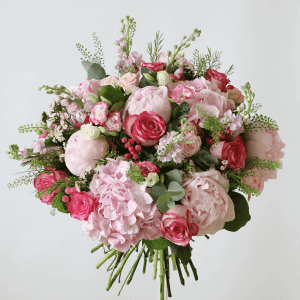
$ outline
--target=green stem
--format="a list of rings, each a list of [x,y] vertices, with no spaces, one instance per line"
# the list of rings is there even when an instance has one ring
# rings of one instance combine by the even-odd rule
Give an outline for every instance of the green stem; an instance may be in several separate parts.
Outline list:
[[[110,271],[113,264],[117,258],[117,256],[115,256],[115,257],[110,264],[107,269],[107,272]]]
[[[195,280],[196,282],[198,279],[197,269],[195,267],[191,259],[190,258],[189,263],[190,264]]]
[[[172,251],[171,252],[172,260],[173,270],[176,271],[177,270],[176,257]]]
[[[102,243],[100,244],[96,247],[92,249],[91,248],[91,253],[93,253],[102,247],[103,247],[104,244]]]
[[[155,250],[154,262],[153,267],[153,278],[155,281],[157,276],[157,272],[158,256],[158,250]]]
[[[117,250],[115,259],[116,261],[109,276],[109,282],[110,282],[113,275],[114,271],[116,268],[120,260],[122,255],[123,255],[123,253],[119,251],[118,252]]]
[[[111,250],[110,250],[106,256],[96,265],[96,268],[99,269],[102,264],[103,264],[109,259],[113,256],[114,256],[117,251],[118,250],[113,249]]]
[[[166,248],[164,252],[165,256],[164,255],[165,267],[165,273],[166,277],[167,289],[168,297],[172,297],[171,289],[170,284],[170,280],[169,265],[168,248]]]
[[[164,250],[159,250],[160,264],[160,300],[164,300],[164,279],[165,275],[164,262]]]
[[[180,281],[183,286],[185,285],[185,281],[183,277],[180,265],[180,262],[178,258],[176,256],[176,263],[177,267],[180,280]]]
[[[154,253],[155,253],[153,249],[151,249],[150,252],[149,259],[149,263],[152,263],[153,261]]]
[[[110,289],[114,282],[115,281],[122,270],[127,261],[129,257],[135,249],[136,248],[138,244],[136,246],[131,248],[126,254],[123,260],[121,265],[117,271],[112,279],[110,277],[107,288],[105,289],[108,291]]]
[[[190,275],[189,272],[187,268],[187,265],[185,264],[183,264],[187,277],[191,276]]]
[[[146,272],[147,260],[149,253],[150,250],[146,251],[148,252],[144,252],[144,261],[143,270],[143,274],[147,273]]]

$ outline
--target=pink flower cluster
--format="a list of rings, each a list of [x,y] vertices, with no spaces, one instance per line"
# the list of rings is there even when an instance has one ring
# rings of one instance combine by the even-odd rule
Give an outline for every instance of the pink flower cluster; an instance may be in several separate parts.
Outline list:
[[[119,160],[108,159],[107,164],[100,167],[98,174],[95,174],[90,184],[90,189],[97,199],[95,203],[95,208],[89,217],[87,221],[82,224],[82,228],[92,239],[101,241],[107,245],[109,244],[118,250],[125,252],[129,249],[131,245],[135,245],[141,238],[154,239],[161,236],[159,229],[161,215],[148,192],[145,184],[139,185],[127,176],[131,163],[125,161]]]

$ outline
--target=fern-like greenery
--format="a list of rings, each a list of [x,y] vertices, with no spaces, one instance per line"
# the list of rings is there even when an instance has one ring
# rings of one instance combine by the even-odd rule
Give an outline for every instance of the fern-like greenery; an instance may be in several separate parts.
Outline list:
[[[37,175],[37,172],[35,171],[28,171],[28,174],[22,176],[18,178],[11,183],[8,183],[7,185],[9,189],[12,189],[22,185],[27,185],[32,184],[34,180]]]
[[[260,130],[264,130],[277,131],[279,128],[276,121],[266,116],[262,115],[255,114],[254,116],[251,116],[251,120],[252,122],[247,125],[244,126],[245,131],[254,131],[258,132]]]
[[[279,168],[281,164],[280,162],[273,161],[266,159],[261,159],[257,157],[255,158],[253,158],[247,159],[246,164],[246,168],[248,169],[259,168],[257,169],[275,170],[279,169]]]
[[[161,56],[162,43],[164,39],[162,37],[163,34],[159,31],[155,33],[157,34],[156,35],[154,41],[154,47],[151,41],[148,45],[147,51],[150,57],[151,62],[157,62],[159,58],[160,54]]]

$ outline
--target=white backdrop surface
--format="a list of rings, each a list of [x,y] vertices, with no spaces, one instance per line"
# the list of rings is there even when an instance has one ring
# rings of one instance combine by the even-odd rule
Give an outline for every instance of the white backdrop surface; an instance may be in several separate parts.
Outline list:
[[[19,176],[14,174],[23,170],[18,162],[10,160],[5,152],[10,144],[31,147],[35,134],[19,134],[17,128],[21,125],[37,122],[41,111],[47,111],[52,97],[36,89],[44,84],[52,85],[60,83],[67,87],[79,84],[86,74],[80,63],[80,55],[74,44],[79,42],[92,49],[93,45],[91,33],[95,31],[101,40],[105,55],[107,72],[114,75],[117,56],[114,40],[119,37],[120,19],[128,14],[137,20],[137,29],[132,49],[144,54],[144,60],[149,60],[146,50],[147,42],[152,41],[157,30],[164,31],[164,50],[172,50],[174,44],[178,44],[184,35],[189,35],[195,27],[202,30],[201,36],[186,53],[187,58],[195,47],[204,52],[207,46],[222,51],[223,71],[233,63],[237,69],[230,78],[233,85],[239,87],[249,80],[256,95],[256,101],[264,104],[260,112],[278,121],[281,138],[287,145],[285,150],[284,167],[278,174],[278,180],[270,180],[259,198],[253,197],[250,202],[251,221],[237,233],[222,231],[208,239],[198,237],[194,244],[193,259],[199,275],[199,282],[189,277],[184,288],[180,285],[177,273],[171,272],[173,299],[238,300],[300,300],[300,242],[299,215],[300,211],[299,156],[299,120],[300,100],[299,95],[300,1],[258,0],[173,1],[163,0],[142,1],[112,0],[108,1],[76,0],[30,1],[12,1],[1,3],[0,17],[1,113],[1,130],[3,138],[1,143],[0,258],[0,299],[10,300],[91,299],[116,299],[120,285],[115,284],[110,292],[105,291],[108,275],[103,268],[96,270],[95,266],[103,256],[102,250],[90,255],[90,249],[97,245],[82,235],[80,222],[60,213],[54,217],[50,216],[50,208],[35,198],[33,186],[23,186],[10,191],[5,185]],[[152,280],[152,266],[148,265],[147,274],[142,275],[140,265],[130,286],[125,287],[119,299],[143,299],[148,300],[158,299],[159,282]]]

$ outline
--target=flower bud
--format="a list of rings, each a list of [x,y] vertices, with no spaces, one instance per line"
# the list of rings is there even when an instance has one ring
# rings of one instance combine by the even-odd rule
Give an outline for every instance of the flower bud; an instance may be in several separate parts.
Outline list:
[[[157,81],[159,86],[166,86],[169,82],[170,77],[168,73],[165,71],[159,71],[157,74]]]

